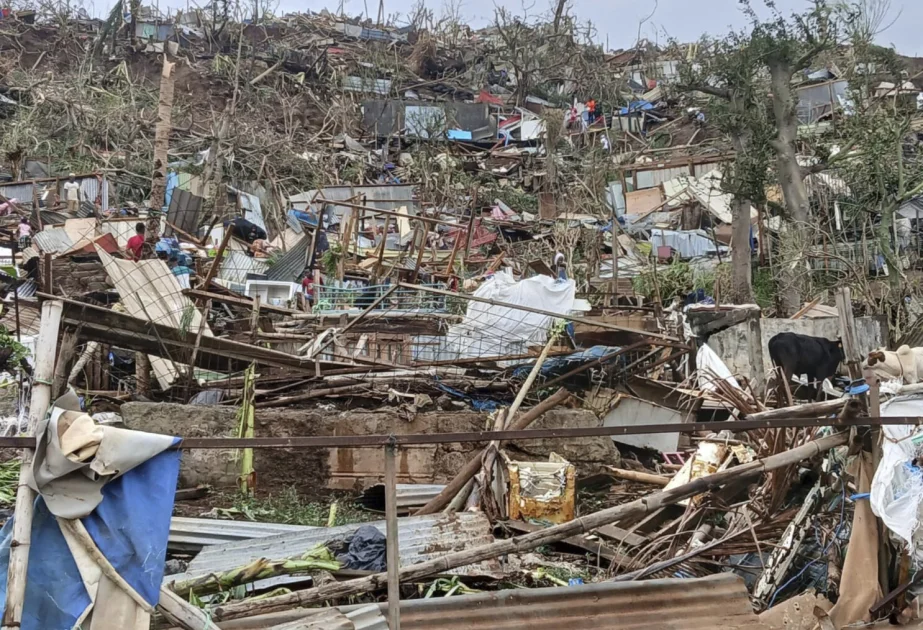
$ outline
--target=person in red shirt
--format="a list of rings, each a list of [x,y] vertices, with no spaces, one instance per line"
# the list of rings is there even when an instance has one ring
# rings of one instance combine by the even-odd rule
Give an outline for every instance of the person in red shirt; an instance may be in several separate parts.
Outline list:
[[[145,224],[140,222],[136,224],[136,235],[129,239],[126,247],[126,251],[129,259],[136,261],[141,260],[143,247],[145,242]]]

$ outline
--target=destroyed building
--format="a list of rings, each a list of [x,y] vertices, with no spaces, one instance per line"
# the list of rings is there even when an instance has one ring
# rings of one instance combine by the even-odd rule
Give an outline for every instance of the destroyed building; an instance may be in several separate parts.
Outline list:
[[[727,66],[753,62],[714,42],[604,50],[564,8],[547,19],[523,20],[499,10],[492,26],[480,30],[421,11],[403,23],[317,12],[234,16],[217,3],[168,15],[154,7],[119,3],[101,20],[82,12],[4,11],[0,20],[0,282],[2,289],[0,360],[10,400],[0,442],[7,521],[0,541],[5,628],[471,628],[841,628],[858,624],[919,624],[920,441],[923,321],[919,80],[914,59],[876,58],[856,42],[827,41],[769,90],[770,67],[732,66],[754,84],[735,85]],[[802,206],[796,207],[785,165],[797,167]],[[772,108],[785,92],[790,107]]]

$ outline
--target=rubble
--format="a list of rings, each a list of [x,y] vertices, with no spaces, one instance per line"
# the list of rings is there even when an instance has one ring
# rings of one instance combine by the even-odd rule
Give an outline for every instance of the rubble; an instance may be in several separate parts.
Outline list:
[[[5,12],[0,20],[0,156],[0,360],[19,394],[16,418],[0,438],[4,450],[23,449],[13,511],[0,538],[5,628],[148,627],[155,612],[179,628],[476,627],[506,615],[508,626],[833,628],[918,617],[921,401],[920,195],[923,191],[918,80],[858,63],[858,44],[827,45],[829,64],[810,57],[784,81],[761,65],[752,72],[755,88],[715,104],[741,77],[717,66],[734,51],[709,43],[604,51],[562,5],[550,19],[522,20],[499,8],[492,26],[478,30],[420,9],[406,24],[320,12],[234,17],[215,5],[165,15],[150,7],[118,5],[104,21],[79,13]],[[902,130],[878,162],[900,155],[900,176],[882,183],[861,163],[892,127]],[[832,366],[816,383],[772,350],[779,342],[803,364]],[[303,515],[258,507],[280,495],[311,506]],[[788,168],[797,166],[804,204],[794,207]],[[791,92],[793,107],[766,108],[781,92]],[[727,121],[729,102],[739,124],[755,125],[744,134]]]

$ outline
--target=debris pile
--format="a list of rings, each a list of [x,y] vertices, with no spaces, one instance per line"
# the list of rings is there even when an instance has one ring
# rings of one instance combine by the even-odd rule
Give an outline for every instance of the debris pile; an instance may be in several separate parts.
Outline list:
[[[685,620],[682,627],[839,628],[863,621],[915,621],[923,480],[919,465],[921,303],[916,295],[885,309],[920,259],[919,228],[908,221],[923,184],[902,186],[872,223],[852,210],[863,198],[848,142],[821,158],[807,155],[854,123],[854,74],[836,68],[791,74],[800,161],[816,226],[798,227],[785,187],[747,180],[763,130],[742,141],[710,101],[730,87],[692,80],[724,53],[696,45],[604,52],[561,7],[551,19],[528,23],[499,10],[492,27],[476,31],[453,20],[436,23],[424,8],[404,26],[322,12],[237,19],[213,7],[174,14],[118,3],[107,19],[7,10],[0,21],[0,79],[0,253],[4,294],[0,359],[22,397],[0,447],[23,450],[14,511],[0,537],[6,564],[4,627],[183,627],[465,628],[502,614],[519,626],[660,627],[664,618]],[[882,81],[864,97],[915,108],[915,83]],[[905,137],[920,118],[909,112],[897,148],[911,170],[917,154]],[[288,512],[261,508],[282,496]],[[836,238],[814,235],[832,219]],[[809,239],[792,260],[792,239]]]

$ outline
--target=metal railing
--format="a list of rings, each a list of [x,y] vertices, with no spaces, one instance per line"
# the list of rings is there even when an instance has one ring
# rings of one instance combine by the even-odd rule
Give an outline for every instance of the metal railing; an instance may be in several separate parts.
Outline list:
[[[325,285],[315,288],[315,300],[313,310],[316,313],[356,310],[361,311],[367,309],[380,297],[391,289],[393,285],[382,285],[343,287]],[[376,309],[384,311],[421,312],[446,312],[446,297],[428,292],[400,287],[389,295]],[[426,287],[445,289],[443,284],[425,285]]]

